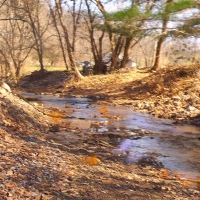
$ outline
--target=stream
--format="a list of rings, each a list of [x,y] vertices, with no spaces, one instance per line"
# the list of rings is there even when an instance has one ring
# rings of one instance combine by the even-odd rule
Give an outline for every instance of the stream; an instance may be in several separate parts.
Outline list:
[[[171,170],[183,180],[190,182],[192,187],[194,187],[200,190],[200,127],[184,124],[177,124],[172,120],[157,118],[153,116],[136,112],[132,108],[122,107],[123,106],[118,107],[108,106],[104,108],[109,116],[117,116],[112,118],[101,115],[100,105],[92,104],[93,100],[86,98],[69,98],[50,95],[45,95],[23,92],[19,94],[28,99],[37,99],[37,101],[48,107],[57,107],[64,110],[67,110],[69,114],[68,118],[71,127],[78,128],[83,131],[88,131],[98,133],[118,133],[123,132],[132,135],[131,139],[124,139],[113,151],[113,153],[120,153],[124,154],[128,151],[129,153],[126,158],[128,163],[135,163],[141,158],[152,154],[158,161],[162,163],[164,167]],[[95,127],[92,126],[92,121],[104,122],[101,126]],[[138,136],[136,130],[140,130],[140,132],[147,132],[149,133],[142,136]]]

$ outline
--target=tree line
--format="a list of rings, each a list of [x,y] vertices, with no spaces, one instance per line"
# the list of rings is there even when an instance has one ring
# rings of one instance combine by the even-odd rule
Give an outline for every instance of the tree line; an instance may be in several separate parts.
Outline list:
[[[2,76],[9,73],[14,77],[19,77],[24,64],[30,55],[38,60],[42,74],[45,68],[45,60],[47,57],[51,64],[55,63],[58,59],[62,60],[67,70],[71,70],[78,79],[83,78],[76,65],[76,61],[81,59],[81,52],[87,54],[89,59],[94,62],[94,70],[97,74],[102,72],[104,63],[103,60],[105,53],[109,53],[111,57],[111,63],[109,67],[109,71],[117,70],[125,67],[130,57],[131,50],[135,47],[143,49],[145,65],[149,70],[158,70],[161,65],[161,53],[165,42],[175,38],[182,39],[193,37],[198,38],[200,21],[199,12],[199,1],[193,0],[112,0],[11,0],[0,0],[0,68]],[[145,57],[145,48],[148,42],[153,44],[150,50],[153,58],[149,62]],[[122,57],[119,63],[119,56]]]

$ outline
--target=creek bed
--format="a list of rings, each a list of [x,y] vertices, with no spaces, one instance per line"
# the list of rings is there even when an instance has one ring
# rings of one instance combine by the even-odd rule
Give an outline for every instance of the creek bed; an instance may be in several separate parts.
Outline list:
[[[69,114],[67,118],[70,128],[78,128],[84,132],[91,132],[100,134],[113,133],[115,134],[123,132],[133,136],[131,138],[122,140],[115,148],[112,152],[115,153],[127,155],[125,159],[127,163],[134,163],[142,158],[153,157],[166,168],[175,172],[181,178],[191,182],[193,187],[200,189],[199,181],[200,177],[200,128],[192,125],[182,124],[177,124],[172,120],[157,118],[151,115],[136,112],[131,108],[120,106],[121,107],[105,106],[95,105],[91,99],[85,98],[74,98],[62,97],[51,95],[45,95],[22,92],[21,95],[26,98],[39,102],[48,107],[57,107],[68,112]],[[93,126],[93,121],[102,122],[99,126]],[[140,132],[148,133],[138,137],[137,130]]]

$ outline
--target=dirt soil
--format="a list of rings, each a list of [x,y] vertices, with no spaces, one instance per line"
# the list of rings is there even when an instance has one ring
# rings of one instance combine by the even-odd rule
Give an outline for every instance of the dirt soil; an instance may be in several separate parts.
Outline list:
[[[55,93],[61,95],[84,97],[89,97],[98,103],[129,106],[137,110],[155,115],[159,117],[172,118],[181,123],[193,123],[199,126],[200,103],[199,98],[200,90],[198,72],[198,66],[184,67],[150,73],[143,73],[135,71],[126,73],[90,76],[79,82],[70,79],[66,72],[47,72],[43,79],[31,76],[24,77],[13,91],[4,83],[0,87],[0,157],[0,200],[30,199],[47,200],[58,200],[63,199],[70,200],[131,200],[161,199],[165,200],[176,199],[200,199],[200,190],[189,187],[190,183],[185,182],[151,158],[139,162],[135,164],[126,163],[124,155],[111,153],[120,136],[123,140],[128,135],[101,135],[85,133],[78,129],[69,129],[62,119],[67,114],[57,109],[47,109],[35,103],[30,103],[14,95],[14,91],[21,90],[43,93]]]

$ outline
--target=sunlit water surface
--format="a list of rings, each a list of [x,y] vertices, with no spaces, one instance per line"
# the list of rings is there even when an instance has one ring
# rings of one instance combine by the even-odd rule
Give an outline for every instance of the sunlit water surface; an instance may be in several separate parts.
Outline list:
[[[92,100],[87,98],[71,98],[59,97],[51,95],[37,95],[30,93],[21,93],[22,96],[27,97],[35,97],[47,107],[58,107],[65,110],[68,110],[69,116],[68,117],[70,126],[75,128],[77,127],[84,130],[89,130],[93,132],[104,133],[115,133],[123,131],[133,135],[138,135],[133,131],[137,130],[150,132],[150,134],[134,139],[124,139],[119,146],[117,146],[113,153],[120,153],[124,154],[128,151],[129,153],[126,158],[129,163],[137,162],[141,158],[147,156],[152,155],[167,168],[179,174],[181,178],[188,180],[195,183],[200,179],[200,128],[192,125],[182,125],[176,124],[171,120],[157,118],[147,114],[142,114],[134,111],[133,109],[124,107],[114,107],[110,106],[106,107],[107,113],[111,116],[120,116],[121,119],[112,119],[103,117],[100,112],[100,105],[92,105]],[[91,121],[111,122],[95,128],[92,125]],[[74,111],[70,113],[70,109]],[[193,184],[200,188],[200,186]],[[69,104],[68,108],[65,107]]]

